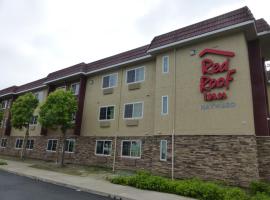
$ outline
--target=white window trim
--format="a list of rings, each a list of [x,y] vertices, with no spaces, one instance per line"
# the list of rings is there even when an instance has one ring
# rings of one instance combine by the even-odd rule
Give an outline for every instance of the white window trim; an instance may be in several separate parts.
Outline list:
[[[75,146],[76,140],[72,138],[68,138],[70,139],[66,139],[66,141],[73,141],[74,143],[73,152],[65,151],[65,153],[71,154],[75,153]],[[57,142],[57,144],[58,144],[58,143]]]
[[[104,105],[106,106],[101,106],[99,107],[98,116],[98,121],[102,121],[100,122],[105,121],[111,121],[115,120],[115,111],[116,105]],[[102,108],[106,108],[107,107],[114,107],[114,114],[113,119],[108,119],[100,120],[100,109]]]
[[[0,148],[6,148],[6,145],[5,147],[3,146],[2,145],[2,140],[6,140],[6,144],[7,146],[7,138],[1,138],[0,143]],[[16,147],[16,144],[15,145]]]
[[[160,140],[160,161],[167,161],[168,149],[168,141],[166,140]],[[165,141],[166,143],[166,158],[164,159],[162,159],[162,142]]]
[[[112,155],[113,148],[113,144],[112,140],[108,140],[104,139],[106,140],[96,140],[95,149],[95,156],[97,156],[108,157]],[[97,152],[97,145],[98,141],[104,141],[102,142],[109,141],[111,142],[111,151],[109,155],[103,154],[97,154],[96,150]],[[103,147],[103,153],[104,151],[104,145]]]
[[[170,56],[166,55],[162,57],[162,73],[164,74],[168,74],[169,72],[169,67],[170,69],[169,65],[170,67],[169,62],[170,64],[169,60],[169,57]],[[164,59],[167,58],[168,60],[168,70],[166,73],[164,70]]]
[[[35,124],[29,123],[29,126],[32,127],[36,127],[38,124],[38,117],[40,116],[36,115],[33,115],[33,117],[37,116],[37,123]]]
[[[140,140],[135,140],[137,139],[133,140],[122,140],[121,143],[121,153],[120,157],[124,158],[135,159],[141,159],[142,151],[142,141]],[[132,143],[133,141],[140,142],[140,156],[139,157],[129,156],[124,156],[122,155],[123,149],[123,142],[128,142]]]
[[[76,83],[72,83],[70,86],[70,91],[73,85],[79,85],[79,87],[78,94],[76,94],[74,93],[75,96],[79,95],[80,91],[80,82],[74,82]]]
[[[26,145],[26,150],[31,151],[34,149],[35,140],[33,139],[27,139],[29,140],[33,140],[33,149],[27,148],[27,142]]]
[[[8,101],[9,100],[4,100],[1,102],[1,106],[2,110],[3,110],[7,109]],[[5,106],[3,108],[2,105],[3,101]]]
[[[118,86],[118,73],[116,72],[117,73],[113,73],[102,76],[101,87],[102,90],[107,89],[114,88]],[[103,78],[109,76],[113,75],[116,74],[116,85],[111,87],[110,86],[108,87],[103,88]]]
[[[48,138],[47,143],[46,152],[56,152],[57,149],[59,144],[58,143],[58,139],[49,139]],[[56,140],[57,141],[56,150],[55,151],[51,150],[48,150],[48,148],[49,140]]]
[[[169,111],[169,99],[168,95],[164,95],[166,96],[162,96],[161,100],[162,98],[161,103],[161,115],[168,115]],[[166,97],[167,99],[167,113],[164,113],[163,110],[163,100],[164,102],[163,98]]]
[[[123,119],[126,120],[141,119],[143,118],[144,114],[144,101],[138,101],[140,102],[135,102],[125,103],[124,105],[123,112],[124,110],[123,115]],[[138,103],[142,103],[142,115],[143,116],[139,117],[125,118],[125,106],[128,104],[133,104],[133,108],[135,103],[136,105]]]
[[[20,138],[16,138],[15,143],[15,149],[19,149],[18,150],[23,148],[24,144],[24,139]],[[18,148],[16,147],[17,141],[18,140],[22,140],[23,142],[22,143],[22,147]]]
[[[126,70],[126,82],[127,85],[137,83],[144,82],[145,80],[145,66],[140,66],[142,67],[137,67]],[[140,68],[144,68],[144,79],[139,81],[135,81],[130,83],[127,82],[128,80],[128,75],[127,77],[128,72],[134,70],[139,69]],[[136,78],[136,72],[135,74],[135,80]]]

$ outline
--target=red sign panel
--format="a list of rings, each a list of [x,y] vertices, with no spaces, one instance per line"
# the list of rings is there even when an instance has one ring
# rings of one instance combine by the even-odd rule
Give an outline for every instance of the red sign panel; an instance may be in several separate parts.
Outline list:
[[[202,75],[200,81],[200,92],[203,93],[205,102],[206,101],[221,100],[227,99],[227,95],[226,90],[230,89],[230,83],[234,80],[232,75],[236,73],[236,69],[230,69],[230,61],[229,57],[233,57],[235,56],[234,52],[217,50],[215,49],[206,49],[201,52],[200,52],[199,56],[202,57],[207,54],[212,54],[216,55],[225,56],[226,58],[225,62],[220,63],[216,62],[211,59],[207,58],[203,59],[201,63],[201,67]],[[215,74],[224,74],[224,76],[218,78],[214,78],[213,75]],[[224,88],[224,91],[214,92],[211,90],[217,89],[221,89]]]

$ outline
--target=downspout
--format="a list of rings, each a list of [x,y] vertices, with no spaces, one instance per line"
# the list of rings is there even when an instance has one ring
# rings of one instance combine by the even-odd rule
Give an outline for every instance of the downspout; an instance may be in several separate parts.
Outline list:
[[[173,87],[174,93],[173,91],[174,95],[174,100],[173,107],[172,111],[173,109],[173,121],[172,138],[172,159],[171,176],[172,181],[174,178],[174,170],[175,158],[174,160],[175,154],[175,132],[176,116],[176,49],[174,49],[174,85],[173,83],[174,89]]]
[[[121,70],[121,79],[119,87],[120,88],[119,97],[119,102],[118,115],[117,126],[115,135],[114,150],[113,165],[113,172],[115,172],[115,168],[117,149],[117,136],[119,132],[120,122],[120,115],[122,95],[122,83],[124,79],[123,74],[123,67]],[[119,80],[119,77],[118,78]]]

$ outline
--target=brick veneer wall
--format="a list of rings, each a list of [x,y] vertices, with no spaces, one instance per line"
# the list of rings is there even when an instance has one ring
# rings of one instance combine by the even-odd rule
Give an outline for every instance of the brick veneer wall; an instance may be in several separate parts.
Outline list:
[[[215,180],[224,181],[230,184],[236,185],[247,186],[253,180],[259,179],[258,163],[257,158],[257,148],[255,136],[175,136],[175,178],[185,178],[198,177],[207,180]],[[149,170],[156,174],[167,176],[171,176],[171,148],[172,150],[171,136],[148,136],[144,137],[117,137],[117,144],[116,169],[129,169],[133,170],[142,169]],[[112,140],[112,148],[114,148],[115,137],[89,137],[73,136],[76,140],[75,149],[75,153],[67,153],[65,158],[66,162],[78,164],[103,166],[112,167],[114,149],[111,156],[95,156],[95,149],[96,139],[108,139]],[[28,157],[46,160],[58,160],[60,153],[46,152],[47,140],[53,138],[46,136],[32,137],[35,141],[34,150],[26,152]],[[140,159],[121,158],[121,140],[127,139],[140,139],[142,142],[142,154]],[[20,150],[14,149],[16,137],[8,137],[8,147],[0,150],[0,154],[19,156]],[[168,157],[167,161],[160,161],[160,139],[168,139]],[[59,149],[62,149],[60,144]],[[260,154],[261,157],[265,155]]]
[[[260,178],[267,181],[270,181],[270,137],[268,136],[264,137],[257,137],[258,158],[259,168],[259,170]]]

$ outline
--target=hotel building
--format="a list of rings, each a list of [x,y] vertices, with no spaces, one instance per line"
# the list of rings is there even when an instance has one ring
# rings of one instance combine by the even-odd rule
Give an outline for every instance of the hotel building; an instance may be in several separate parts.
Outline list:
[[[22,147],[25,130],[18,130],[13,128],[10,121],[10,108],[17,97],[27,92],[33,92],[42,104],[50,92],[57,89],[72,90],[78,101],[78,111],[74,117],[74,128],[69,130],[65,157],[66,162],[80,164],[112,167],[114,169],[145,169],[157,174],[178,178],[197,177],[208,180],[221,180],[232,184],[246,186],[253,180],[263,179],[270,180],[270,131],[268,98],[270,94],[265,64],[270,58],[270,27],[264,19],[256,20],[248,8],[244,7],[237,10],[170,32],[154,37],[150,44],[90,63],[82,63],[51,73],[45,78],[19,86],[13,86],[0,91],[0,100],[4,115],[0,130],[0,154],[19,156]],[[55,160],[60,156],[61,142],[61,131],[44,129],[38,122],[38,107],[30,127],[30,137],[27,143],[27,157],[49,160]]]

